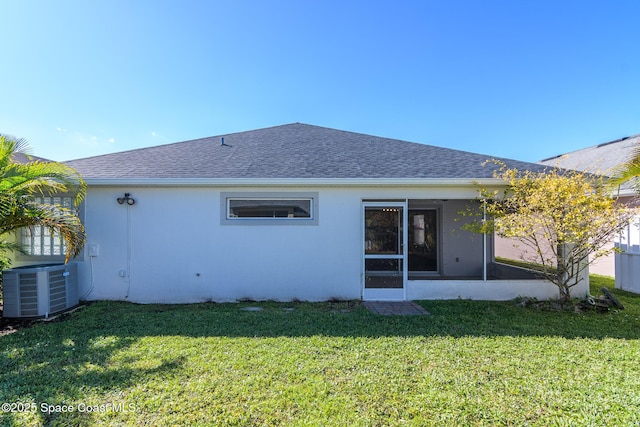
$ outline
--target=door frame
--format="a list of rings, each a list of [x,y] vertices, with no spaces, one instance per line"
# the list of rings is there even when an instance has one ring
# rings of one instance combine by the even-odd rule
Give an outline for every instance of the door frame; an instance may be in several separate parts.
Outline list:
[[[367,301],[403,301],[407,299],[408,263],[408,257],[407,251],[408,245],[408,234],[407,230],[408,216],[408,203],[406,199],[403,201],[373,202],[372,201],[362,202],[361,217],[361,279],[362,300]],[[366,208],[402,208],[402,214],[401,222],[402,230],[401,254],[397,255],[366,255],[366,234],[365,236],[366,220],[365,216]],[[402,266],[402,288],[366,288],[366,259],[397,259],[401,260]]]

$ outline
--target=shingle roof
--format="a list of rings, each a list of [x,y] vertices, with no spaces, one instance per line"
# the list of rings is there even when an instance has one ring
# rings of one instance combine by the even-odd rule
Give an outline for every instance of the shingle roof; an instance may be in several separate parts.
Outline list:
[[[636,135],[600,144],[560,155],[548,159],[540,160],[541,164],[594,173],[598,173],[607,175],[613,173],[615,168],[626,162],[631,158],[633,150],[640,144],[640,135]]]
[[[493,167],[483,166],[483,162],[496,157],[422,144],[298,123],[279,126],[223,135],[69,161],[67,164],[77,169],[86,179],[99,178],[129,178],[133,179],[184,178],[292,178],[491,178]],[[507,159],[501,159],[512,168],[542,170],[543,166]]]
[[[41,157],[30,155],[25,154],[21,152],[17,152],[13,154],[12,159],[15,162],[24,164],[36,161],[43,162],[50,162],[53,160],[46,159]]]

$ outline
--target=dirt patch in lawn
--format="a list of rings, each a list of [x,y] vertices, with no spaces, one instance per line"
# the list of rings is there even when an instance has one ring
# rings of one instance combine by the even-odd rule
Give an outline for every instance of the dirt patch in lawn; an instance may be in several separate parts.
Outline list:
[[[10,334],[24,328],[31,326],[36,321],[32,319],[14,319],[1,317],[3,316],[2,304],[0,304],[0,336]]]
[[[30,327],[39,322],[55,322],[64,320],[74,312],[85,307],[89,303],[84,303],[64,312],[51,316],[46,319],[40,318],[30,318],[26,319],[18,318],[3,318],[3,307],[0,302],[0,336],[10,334],[19,330]]]

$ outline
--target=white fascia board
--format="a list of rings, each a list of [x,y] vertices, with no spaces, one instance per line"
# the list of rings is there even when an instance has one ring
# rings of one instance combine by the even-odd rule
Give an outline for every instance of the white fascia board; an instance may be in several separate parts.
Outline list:
[[[634,197],[638,195],[638,194],[635,190],[631,189],[619,189],[621,190],[616,190],[612,191],[612,195],[615,197]]]
[[[277,186],[281,187],[288,186],[323,186],[360,187],[364,186],[389,187],[418,186],[438,187],[483,186],[494,186],[501,187],[505,186],[505,181],[495,178],[482,178],[478,179],[460,178],[337,178],[302,178],[296,179],[282,178],[255,179],[251,178],[87,178],[85,180],[88,186],[147,186],[151,187],[204,186],[265,187]]]

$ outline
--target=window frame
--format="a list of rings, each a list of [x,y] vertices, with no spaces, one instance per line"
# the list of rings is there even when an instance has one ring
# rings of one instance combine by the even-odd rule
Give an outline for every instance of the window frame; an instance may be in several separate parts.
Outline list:
[[[61,248],[63,253],[59,254],[44,255],[40,254],[34,255],[33,254],[16,252],[13,255],[15,261],[22,262],[43,262],[64,263],[66,256],[64,242]],[[59,198],[70,198],[70,206],[65,206],[63,202],[62,206],[74,210],[84,225],[84,201],[78,207],[73,204],[76,195],[65,193],[60,194],[34,196],[41,199],[50,198],[50,199]],[[34,247],[28,248],[23,244],[25,235],[25,230],[32,227],[25,227],[15,231],[15,238],[17,242],[28,250],[32,249]],[[84,250],[72,260],[79,261],[84,260]],[[38,226],[43,234],[44,230],[48,227]],[[31,239],[35,238],[32,234]]]
[[[319,197],[317,192],[222,192],[220,205],[221,209],[220,216],[222,225],[319,225]],[[230,200],[275,200],[279,201],[294,200],[309,200],[311,209],[311,218],[281,217],[232,217],[230,214]]]

